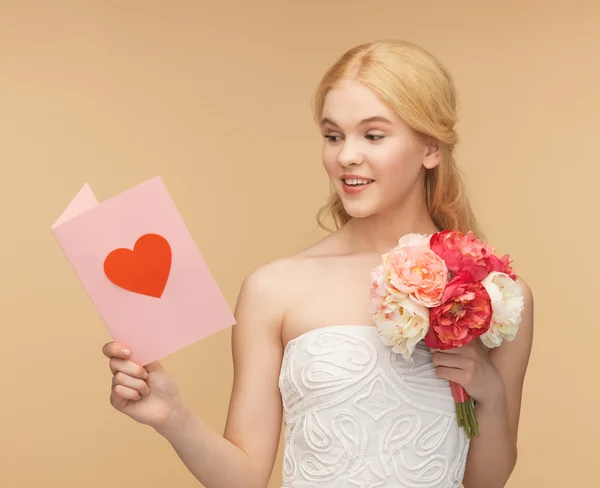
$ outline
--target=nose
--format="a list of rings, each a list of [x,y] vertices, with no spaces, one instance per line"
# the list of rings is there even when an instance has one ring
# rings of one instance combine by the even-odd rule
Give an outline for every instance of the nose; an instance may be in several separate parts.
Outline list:
[[[350,142],[346,140],[343,145],[338,155],[338,161],[341,166],[346,167],[357,166],[363,163],[364,157],[360,151]]]

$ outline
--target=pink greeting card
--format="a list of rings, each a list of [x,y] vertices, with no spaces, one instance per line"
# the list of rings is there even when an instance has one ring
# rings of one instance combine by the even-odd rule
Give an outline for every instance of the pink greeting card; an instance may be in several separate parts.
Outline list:
[[[157,176],[100,204],[86,183],[51,229],[107,327],[113,339],[132,347],[131,359],[143,365],[162,358],[235,323],[235,319],[229,307],[161,179]]]

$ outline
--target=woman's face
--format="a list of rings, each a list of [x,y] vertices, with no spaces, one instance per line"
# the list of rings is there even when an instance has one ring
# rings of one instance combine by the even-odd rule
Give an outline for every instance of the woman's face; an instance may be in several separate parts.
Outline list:
[[[340,88],[328,92],[324,105],[323,113],[322,132],[325,138],[323,149],[323,164],[348,214],[357,218],[365,217],[400,205],[418,182],[423,167],[431,167],[432,159],[426,157],[427,149],[410,128],[368,88],[357,82],[347,82]]]

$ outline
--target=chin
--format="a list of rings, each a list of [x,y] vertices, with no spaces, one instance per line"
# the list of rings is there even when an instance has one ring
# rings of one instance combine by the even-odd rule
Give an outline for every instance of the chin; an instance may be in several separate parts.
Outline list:
[[[344,209],[351,218],[360,219],[369,217],[376,213],[376,211],[374,207],[366,205],[360,205],[344,205]]]

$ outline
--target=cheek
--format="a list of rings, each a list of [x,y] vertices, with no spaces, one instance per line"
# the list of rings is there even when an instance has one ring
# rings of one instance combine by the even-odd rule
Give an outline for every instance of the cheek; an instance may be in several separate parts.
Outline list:
[[[394,146],[377,148],[379,150],[371,156],[371,160],[375,176],[384,181],[394,186],[411,184],[418,175],[421,164],[412,148],[398,144]]]
[[[336,154],[331,147],[325,147],[322,152],[322,163],[324,168],[329,175],[331,175],[334,173],[336,166]]]

